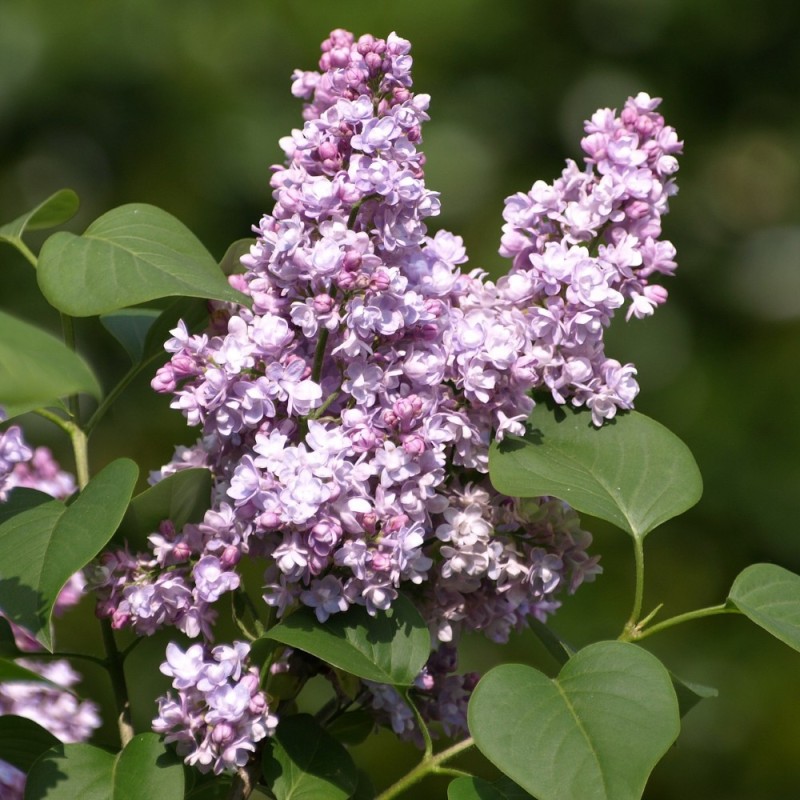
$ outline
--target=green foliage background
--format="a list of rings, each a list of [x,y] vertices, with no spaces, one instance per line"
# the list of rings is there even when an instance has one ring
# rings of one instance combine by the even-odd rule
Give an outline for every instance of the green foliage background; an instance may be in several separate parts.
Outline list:
[[[245,0],[103,0],[0,0],[0,220],[8,221],[62,186],[77,189],[83,207],[69,228],[77,232],[110,207],[130,201],[158,204],[184,221],[218,257],[270,208],[269,167],[283,157],[276,140],[301,124],[300,103],[289,93],[291,71],[315,67],[319,42],[334,26],[383,36],[394,30],[413,41],[416,90],[432,94],[431,119],[424,132],[428,185],[442,192],[443,214],[433,223],[465,236],[473,265],[498,273],[506,267],[496,254],[504,196],[557,176],[567,156],[579,158],[580,122],[600,105],[617,106],[640,89],[664,98],[663,113],[687,143],[672,213],[665,220],[666,235],[678,246],[680,266],[669,304],[649,321],[615,324],[610,353],[637,362],[642,390],[637,406],[679,434],[693,450],[706,481],[701,505],[649,537],[646,608],[664,601],[668,615],[723,600],[737,572],[753,561],[773,561],[800,572],[800,373],[800,47],[800,5],[777,0],[407,0],[403,3]],[[690,712],[677,745],[656,770],[647,791],[648,800],[688,797],[725,800],[788,800],[800,796],[800,734],[797,655],[738,617],[703,621],[647,641],[679,676],[719,687],[721,695]],[[94,469],[121,454],[136,458],[147,472],[169,459],[173,445],[194,437],[143,378],[131,388],[92,442]],[[631,602],[632,562],[628,538],[597,523],[596,549],[603,554],[606,574],[568,603],[553,625],[577,645],[618,634]],[[57,329],[57,317],[43,309],[28,265],[8,247],[0,253],[0,307]],[[80,345],[110,384],[125,369],[125,354],[104,338],[93,321],[80,321]],[[381,736],[365,750],[387,783],[415,756]],[[52,446],[68,467],[69,452],[45,423],[31,419],[28,438]],[[468,655],[473,666],[493,663],[498,651],[476,643]],[[525,637],[512,645],[515,660],[535,660],[540,654]],[[430,784],[430,797],[443,797],[442,785]]]

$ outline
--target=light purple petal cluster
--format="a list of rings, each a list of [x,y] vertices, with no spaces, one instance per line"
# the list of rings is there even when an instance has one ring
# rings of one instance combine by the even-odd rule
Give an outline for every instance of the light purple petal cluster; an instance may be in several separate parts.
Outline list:
[[[57,499],[65,499],[75,492],[76,486],[73,476],[62,470],[54,459],[50,450],[45,447],[32,447],[26,443],[22,430],[17,426],[11,426],[0,433],[0,502],[4,502],[11,490],[17,487],[32,488],[50,495]]]
[[[497,285],[503,295],[509,292],[527,307],[527,322],[537,333],[537,349],[530,367],[557,402],[589,406],[596,424],[613,417],[618,408],[629,409],[638,390],[633,364],[623,365],[605,355],[603,333],[615,311],[627,303],[626,317],[647,317],[668,298],[666,288],[650,282],[656,274],[671,275],[676,268],[674,245],[661,238],[661,218],[668,210],[668,199],[678,190],[673,177],[679,167],[676,157],[682,150],[682,141],[656,110],[661,101],[642,93],[627,101],[620,115],[609,109],[599,109],[585,125],[586,134],[581,143],[586,156],[583,171],[572,160],[552,185],[538,180],[527,193],[518,193],[506,199],[501,254],[513,259],[512,272]]]
[[[195,766],[202,772],[212,771],[217,774],[244,766],[254,751],[256,743],[273,734],[277,726],[277,717],[270,713],[265,695],[260,691],[258,669],[248,666],[249,644],[234,641],[233,645],[220,645],[210,650],[197,643],[184,651],[172,642],[167,647],[166,660],[161,666],[161,671],[172,678],[172,685],[178,695],[170,692],[158,700],[158,715],[153,722],[153,730],[165,735],[165,742],[176,742],[178,753],[183,756],[187,764]]]
[[[64,742],[69,743],[85,741],[101,723],[96,705],[91,701],[78,699],[70,690],[81,678],[64,659],[43,663],[30,659],[19,659],[17,663],[47,679],[51,684],[34,681],[11,681],[0,684],[0,716],[12,714],[33,720]]]
[[[295,73],[293,92],[306,100],[304,126],[281,141],[288,162],[273,169],[274,208],[256,227],[257,240],[232,283],[251,297],[253,306],[219,309],[211,330],[195,335],[179,324],[165,346],[172,356],[153,381],[155,389],[174,393],[173,405],[204,432],[194,451],[183,451],[160,474],[201,462],[214,472],[216,507],[229,510],[242,534],[237,547],[269,556],[264,600],[282,614],[299,603],[312,607],[321,622],[357,603],[373,613],[390,608],[401,587],[417,587],[433,630],[443,641],[452,641],[462,628],[479,629],[499,640],[531,614],[543,617],[558,605],[555,595],[600,571],[584,552],[591,539],[558,507],[551,525],[534,523],[508,511],[509,503],[485,486],[489,443],[509,432],[520,433],[533,405],[530,390],[546,386],[538,363],[543,334],[529,304],[533,293],[523,273],[493,285],[480,271],[461,272],[467,257],[461,238],[442,230],[430,237],[423,220],[438,212],[438,196],[425,186],[420,142],[430,98],[411,92],[409,43],[393,34],[384,40],[337,31],[324,43],[319,72]],[[108,612],[132,586],[122,579]],[[223,581],[205,594],[214,598],[231,587]]]

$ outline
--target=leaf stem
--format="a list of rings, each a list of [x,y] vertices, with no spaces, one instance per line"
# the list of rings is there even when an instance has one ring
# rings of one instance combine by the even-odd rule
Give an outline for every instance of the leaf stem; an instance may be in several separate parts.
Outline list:
[[[15,236],[13,242],[6,240],[18,250],[36,270],[38,267],[38,259],[22,239],[21,237],[17,238]]]
[[[122,654],[117,647],[110,619],[101,619],[101,626],[104,644],[107,656],[104,662],[110,676],[118,712],[118,726],[120,735],[121,745],[123,749],[133,737],[134,733],[130,713],[130,706]]]
[[[722,604],[695,610],[674,616],[647,628],[642,628],[641,624],[628,627],[619,638],[622,641],[638,641],[651,635],[683,623],[716,615],[725,614],[741,614],[739,610],[722,602]]]
[[[437,754],[426,755],[417,766],[375,798],[375,800],[389,800],[395,798],[430,774],[453,774],[453,769],[441,767],[440,765],[474,745],[473,737],[469,737],[464,740],[453,745]]]
[[[635,585],[633,606],[630,617],[625,626],[620,638],[630,631],[636,630],[642,610],[644,590],[644,560],[643,541],[641,537],[633,536],[635,564]]]
[[[88,450],[88,438],[86,433],[76,422],[66,419],[44,408],[36,410],[36,414],[58,426],[69,435],[71,441],[75,463],[77,480],[79,489],[85,488],[89,481]]]

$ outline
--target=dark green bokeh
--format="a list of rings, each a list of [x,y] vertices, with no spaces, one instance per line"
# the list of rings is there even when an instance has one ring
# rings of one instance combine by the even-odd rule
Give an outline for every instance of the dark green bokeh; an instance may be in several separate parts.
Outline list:
[[[557,176],[565,157],[579,158],[580,122],[600,105],[617,106],[640,89],[664,98],[663,111],[687,145],[665,234],[678,246],[679,276],[668,282],[672,300],[649,321],[614,325],[610,354],[637,363],[642,387],[638,407],[680,434],[696,455],[707,486],[699,507],[649,537],[646,607],[665,602],[667,615],[722,601],[737,572],[752,561],[775,561],[800,572],[800,447],[800,376],[800,104],[798,100],[800,6],[780,0],[505,0],[410,0],[395,4],[354,0],[348,3],[184,0],[8,1],[0,2],[0,221],[10,220],[61,186],[73,187],[82,197],[82,210],[70,228],[78,231],[111,206],[134,201],[158,204],[184,221],[218,257],[270,208],[269,167],[283,157],[276,140],[301,124],[300,103],[288,92],[291,70],[314,68],[319,42],[333,26],[384,35],[393,30],[413,41],[416,90],[432,94],[431,119],[424,132],[429,186],[442,192],[443,214],[433,223],[465,236],[473,266],[504,270],[496,251],[504,196]],[[692,711],[677,745],[657,769],[647,791],[648,800],[695,796],[715,800],[787,800],[800,794],[800,724],[796,717],[798,656],[739,618],[703,621],[647,641],[679,676],[719,687],[721,695]],[[94,468],[121,454],[137,458],[146,473],[168,459],[174,444],[194,439],[179,415],[149,389],[146,375],[129,390],[92,442]],[[568,602],[553,624],[577,645],[617,635],[632,602],[631,546],[624,535],[597,524],[596,548],[603,556],[607,573]],[[32,271],[9,247],[0,251],[0,306],[57,330],[57,319],[37,298]],[[78,325],[80,343],[110,386],[125,368],[125,356],[91,320]],[[414,755],[383,736],[363,749],[374,759],[376,782],[389,781]],[[67,465],[68,449],[44,423],[26,419],[32,441],[50,443]],[[476,643],[468,653],[473,664],[490,664],[500,651]],[[547,659],[527,638],[512,647],[515,659]],[[444,797],[444,784],[432,782],[413,796]]]

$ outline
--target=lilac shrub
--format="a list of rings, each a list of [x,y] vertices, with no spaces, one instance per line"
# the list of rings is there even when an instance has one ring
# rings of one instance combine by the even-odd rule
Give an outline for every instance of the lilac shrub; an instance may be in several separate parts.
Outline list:
[[[211,328],[196,335],[181,322],[165,345],[171,357],[152,382],[202,435],[193,448],[180,448],[155,480],[191,466],[207,467],[213,474],[213,502],[203,521],[177,530],[168,520],[150,538],[150,552],[110,551],[89,574],[101,616],[146,636],[165,625],[211,642],[218,598],[241,587],[240,559],[266,558],[264,601],[278,619],[300,606],[311,607],[320,622],[360,605],[373,615],[389,610],[401,590],[416,601],[437,647],[415,686],[423,714],[452,735],[465,729],[465,705],[477,677],[456,675],[456,645],[464,631],[477,631],[500,643],[532,617],[544,621],[569,593],[600,572],[598,558],[587,553],[591,538],[568,505],[549,497],[523,503],[494,491],[487,478],[489,445],[509,434],[523,434],[534,391],[547,392],[558,402],[590,407],[595,425],[630,407],[637,390],[634,367],[604,356],[603,334],[615,311],[627,304],[627,316],[645,317],[667,298],[664,290],[649,279],[674,270],[674,248],[659,237],[681,145],[644,93],[628,101],[620,115],[601,109],[586,125],[585,170],[570,162],[559,180],[507,199],[501,253],[513,260],[509,274],[494,282],[481,269],[470,269],[462,238],[441,229],[430,236],[424,220],[439,213],[439,194],[426,187],[421,143],[430,97],[412,92],[410,43],[394,34],[384,40],[337,30],[323,43],[319,71],[295,71],[291,91],[304,101],[304,125],[279,141],[287,161],[273,168],[274,208],[254,228],[257,238],[230,283],[249,297],[252,305],[217,304]],[[204,701],[195,693],[192,700],[163,700],[156,727],[180,742],[181,707],[194,759],[217,768],[237,762],[212,754],[194,722]],[[400,735],[416,738],[415,722],[394,688],[368,685],[368,705]]]

